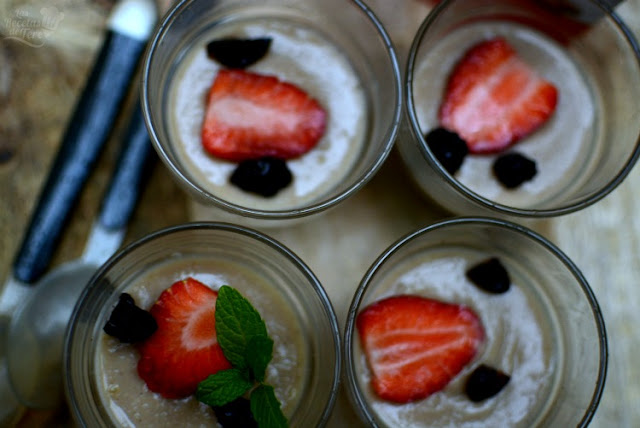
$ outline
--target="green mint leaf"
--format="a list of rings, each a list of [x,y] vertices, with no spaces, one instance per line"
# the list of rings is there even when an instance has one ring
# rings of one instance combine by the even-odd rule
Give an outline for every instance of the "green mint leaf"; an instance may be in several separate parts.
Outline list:
[[[225,285],[219,289],[216,303],[215,318],[217,339],[226,357],[236,369],[244,369],[248,367],[247,355],[256,351],[250,347],[250,341],[257,337],[268,337],[266,326],[256,309],[237,290]]]
[[[223,370],[209,376],[198,384],[196,394],[196,398],[200,401],[210,406],[221,406],[243,395],[249,389],[253,386],[253,382],[249,380],[244,372],[239,369],[231,369]]]
[[[264,382],[267,367],[272,358],[273,348],[273,340],[267,336],[255,336],[249,339],[248,345],[251,350],[246,356],[248,366],[255,380],[259,382]]]
[[[288,423],[272,386],[263,384],[267,367],[272,358],[274,343],[267,333],[266,325],[255,308],[237,290],[225,285],[218,290],[215,312],[216,333],[218,341],[226,357],[234,368],[209,377],[199,385],[197,395],[199,400],[212,406],[221,406],[243,394],[257,383],[250,396],[251,411],[260,428],[276,428],[287,427]]]
[[[284,428],[288,427],[288,422],[281,409],[280,404],[275,395],[273,387],[262,384],[252,391],[250,398],[250,403],[251,411],[257,423],[259,428]]]

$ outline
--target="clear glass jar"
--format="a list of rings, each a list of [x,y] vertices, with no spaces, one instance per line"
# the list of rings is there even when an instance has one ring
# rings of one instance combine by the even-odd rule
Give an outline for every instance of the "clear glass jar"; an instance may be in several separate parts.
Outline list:
[[[572,2],[564,7],[548,2],[501,0],[446,0],[439,3],[426,18],[415,36],[407,62],[404,86],[404,95],[406,116],[398,145],[402,158],[415,181],[425,194],[449,211],[461,215],[483,215],[503,217],[551,217],[580,210],[602,199],[621,183],[635,164],[640,153],[640,103],[640,53],[637,42],[621,18],[602,2],[595,0]],[[492,175],[491,164],[496,155],[467,156],[461,168],[454,174],[448,173],[437,160],[425,141],[425,134],[439,125],[438,111],[448,74],[467,48],[481,40],[497,36],[505,37],[521,58],[558,89],[558,102],[552,117],[541,127],[505,151],[520,152],[537,163],[537,176],[515,189],[504,189]]]
[[[142,100],[145,117],[153,144],[163,162],[192,197],[202,219],[238,222],[238,218],[256,225],[273,224],[275,220],[300,219],[334,206],[358,191],[376,173],[387,157],[393,145],[400,119],[401,101],[401,79],[395,51],[385,29],[369,8],[362,1],[328,0],[293,1],[289,0],[266,0],[257,2],[250,0],[187,0],[179,3],[166,16],[152,40],[146,57],[142,82]],[[344,143],[344,147],[359,146],[356,152],[348,154],[349,161],[333,170],[324,165],[299,166],[302,175],[307,176],[311,167],[319,173],[323,170],[334,171],[308,194],[296,188],[290,199],[281,199],[280,194],[267,200],[245,194],[222,182],[212,184],[211,175],[206,176],[182,151],[185,140],[172,123],[174,117],[171,85],[180,79],[179,69],[192,48],[203,44],[209,35],[244,22],[265,26],[273,22],[313,32],[342,53],[357,77],[364,101],[358,109],[363,111],[364,124],[359,144]],[[304,53],[285,51],[277,54],[294,62],[279,72],[286,76],[287,69],[299,74],[302,68],[295,63],[309,60]],[[325,136],[333,132],[333,121],[353,114],[354,107],[332,109],[326,106],[329,120]],[[338,87],[329,92],[319,87],[318,92],[330,105],[344,97],[346,88]],[[325,76],[333,74],[330,57],[313,59],[314,66],[326,68]],[[333,136],[324,138],[319,144],[325,146]],[[261,70],[259,61],[248,70]],[[300,179],[292,168],[294,176],[292,187]],[[330,150],[324,156],[333,157],[335,152]],[[219,167],[206,164],[210,171]],[[278,43],[274,38],[271,50]]]
[[[213,266],[204,270],[204,275],[216,276],[215,263],[236,266],[254,275],[269,288],[264,294],[272,293],[278,299],[253,302],[256,308],[264,307],[271,311],[278,310],[265,305],[286,304],[293,315],[288,325],[278,327],[283,336],[281,342],[299,343],[299,361],[294,362],[297,367],[294,379],[299,387],[291,401],[285,407],[291,426],[321,426],[326,423],[335,402],[341,370],[339,328],[333,308],[321,284],[305,264],[292,252],[274,240],[258,232],[234,225],[218,223],[193,223],[169,228],[152,234],[128,246],[113,257],[96,273],[83,293],[73,313],[65,340],[64,371],[65,389],[73,417],[80,426],[101,427],[118,426],[110,409],[112,405],[104,391],[103,357],[98,350],[105,335],[101,330],[121,293],[133,289],[139,282],[162,269],[166,271],[185,269],[180,263],[185,260],[205,260],[197,266]],[[130,370],[132,376],[136,376],[134,361]],[[271,381],[278,392],[277,377]],[[269,319],[263,314],[269,329]],[[287,312],[287,307],[281,307],[280,311]],[[284,343],[275,343],[275,349]],[[139,405],[136,411],[142,411]]]
[[[392,427],[397,426],[586,426],[593,417],[604,389],[608,356],[606,331],[599,305],[585,278],[571,260],[549,241],[525,227],[499,220],[484,218],[458,218],[440,222],[411,233],[390,246],[372,265],[357,288],[349,310],[343,344],[346,386],[355,408],[368,426]],[[477,314],[483,324],[485,339],[476,356],[444,389],[423,400],[405,404],[387,403],[376,396],[369,385],[370,373],[360,343],[356,322],[359,313],[372,302],[397,294],[412,294],[468,306]],[[473,403],[463,395],[466,377],[480,364],[486,364],[511,374],[511,379],[503,391],[481,403]],[[467,268],[491,257],[497,257],[506,269],[511,279],[511,288],[503,294],[486,293],[464,278]]]

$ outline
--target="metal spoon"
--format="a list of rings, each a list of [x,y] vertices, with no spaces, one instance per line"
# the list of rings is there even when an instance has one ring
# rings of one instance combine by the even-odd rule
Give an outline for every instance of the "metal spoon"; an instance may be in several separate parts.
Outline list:
[[[51,408],[60,404],[62,397],[61,361],[64,334],[73,308],[82,290],[98,267],[102,264],[119,248],[125,234],[127,225],[155,156],[145,126],[140,106],[137,105],[115,170],[108,190],[103,200],[99,217],[93,226],[82,257],[58,268],[46,275],[15,313],[9,326],[7,356],[8,371],[10,382],[17,397],[23,404],[33,408]]]
[[[114,5],[107,24],[107,32],[66,130],[57,155],[40,195],[12,269],[12,273],[0,290],[0,426],[11,425],[22,408],[11,390],[8,379],[6,353],[15,346],[7,341],[8,324],[15,310],[33,290],[33,286],[45,272],[79,194],[102,148],[106,142],[129,87],[147,40],[156,22],[156,9],[151,0],[121,0]]]

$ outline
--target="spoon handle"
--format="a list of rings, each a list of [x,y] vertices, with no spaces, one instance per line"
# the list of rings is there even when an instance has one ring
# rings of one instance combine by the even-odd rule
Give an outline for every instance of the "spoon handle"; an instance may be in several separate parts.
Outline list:
[[[64,228],[77,201],[78,196],[104,145],[121,106],[155,20],[155,10],[151,16],[148,12],[149,2],[138,0],[123,0],[114,6],[107,34],[65,133],[60,147],[41,193],[14,263],[14,277],[26,283],[34,283],[46,270]]]
[[[116,230],[126,227],[137,203],[145,183],[150,174],[152,166],[156,158],[153,154],[153,148],[150,141],[139,101],[135,106],[129,127],[125,136],[119,158],[107,191],[103,200],[99,217],[100,224],[108,230]]]

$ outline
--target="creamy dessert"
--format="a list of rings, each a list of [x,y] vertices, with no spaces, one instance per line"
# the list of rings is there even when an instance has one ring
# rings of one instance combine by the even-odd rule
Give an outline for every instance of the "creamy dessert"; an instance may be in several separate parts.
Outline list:
[[[519,59],[530,67],[537,75],[557,88],[557,98],[553,113],[541,126],[521,137],[512,145],[495,150],[490,149],[483,153],[470,153],[454,174],[455,179],[472,191],[488,199],[505,205],[525,208],[551,200],[580,186],[594,164],[600,148],[596,146],[601,128],[598,122],[599,95],[579,65],[568,53],[572,45],[563,45],[540,32],[513,22],[496,21],[467,24],[449,34],[433,47],[421,62],[416,64],[413,80],[413,94],[418,122],[424,134],[440,126],[443,92],[452,71],[465,52],[481,41],[502,38],[515,50]],[[494,171],[494,165],[499,156],[511,152],[516,152],[535,162],[535,169],[527,179],[512,188],[507,187],[498,180]],[[514,87],[524,93],[528,90],[526,86],[515,83]],[[495,113],[489,110],[483,113],[490,116]]]
[[[170,86],[170,101],[167,105],[167,115],[176,153],[191,179],[204,189],[217,197],[237,205],[264,210],[286,210],[312,203],[338,185],[348,173],[361,153],[368,130],[368,112],[365,92],[360,79],[346,56],[319,31],[285,19],[272,19],[248,18],[216,26],[215,30],[199,38],[189,50],[181,61]],[[305,154],[285,160],[292,177],[291,183],[272,196],[267,197],[246,191],[230,183],[230,178],[237,167],[237,163],[211,155],[203,148],[202,129],[207,107],[207,96],[215,78],[226,67],[207,56],[207,44],[213,40],[223,40],[228,38],[241,39],[271,38],[268,52],[259,60],[246,68],[248,72],[277,77],[281,81],[295,85],[319,103],[326,112],[326,125],[319,142]]]
[[[258,311],[265,321],[268,333],[274,343],[272,359],[267,368],[265,381],[274,386],[276,396],[282,405],[283,414],[290,415],[295,410],[300,396],[308,381],[304,361],[308,360],[307,349],[296,315],[284,297],[276,292],[274,284],[267,283],[265,279],[235,263],[209,259],[187,258],[155,267],[139,276],[124,291],[132,296],[139,307],[148,310],[156,301],[162,292],[174,283],[185,278],[192,278],[216,290],[225,285],[230,285],[241,293]],[[139,349],[137,345],[128,344],[101,332],[95,356],[95,381],[104,407],[118,426],[162,426],[178,424],[187,427],[215,426],[216,417],[211,407],[199,402],[194,395],[183,398],[166,398],[158,393],[152,392],[138,374]],[[103,317],[106,321],[112,308],[106,308]]]
[[[508,274],[509,281],[497,289],[486,291],[468,276],[471,270],[491,259],[493,255],[467,248],[451,247],[419,252],[404,260],[385,273],[370,290],[355,321],[359,334],[353,345],[355,371],[360,388],[379,426],[452,426],[459,427],[502,426],[517,427],[534,426],[543,419],[556,394],[562,368],[562,345],[557,318],[549,309],[548,296],[541,294],[535,278],[511,259],[502,257],[498,259]],[[451,334],[464,336],[438,346],[431,344],[429,350],[414,358],[420,359],[427,355],[441,353],[441,365],[446,367],[458,358],[449,353],[461,351],[467,356],[441,389],[427,393],[425,398],[393,401],[381,397],[372,381],[371,358],[378,358],[382,355],[389,366],[397,370],[401,363],[395,360],[392,353],[404,346],[407,352],[420,342],[401,344],[413,334],[405,325],[399,340],[392,348],[368,354],[363,350],[363,330],[368,322],[359,318],[371,308],[393,299],[401,299],[408,296],[412,299],[428,299],[428,304],[444,306],[425,316],[435,326],[448,324],[448,316],[443,313],[453,307],[459,319],[448,331],[435,332],[432,341]],[[469,393],[469,379],[478,368],[487,366],[506,374],[510,379],[489,397]],[[457,349],[471,339],[472,352]],[[411,315],[412,308],[403,309],[409,318],[422,319],[418,314]],[[377,346],[391,339],[391,335],[384,338],[376,337]],[[384,317],[390,324],[395,315],[388,312]],[[431,366],[428,377],[436,376],[437,369]],[[393,381],[399,386],[407,381]],[[368,342],[370,331],[364,334]]]

